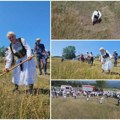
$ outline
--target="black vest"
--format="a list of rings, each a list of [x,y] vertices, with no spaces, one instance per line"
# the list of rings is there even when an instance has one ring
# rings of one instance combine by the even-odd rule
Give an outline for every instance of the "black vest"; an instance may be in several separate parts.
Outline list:
[[[22,42],[21,39],[21,38],[16,39],[19,41],[22,47],[22,49],[15,53],[13,52],[12,43],[10,43],[10,47],[12,54],[18,58],[21,58],[25,56],[26,55],[26,51],[25,47],[24,47]]]
[[[103,57],[104,59],[109,57],[109,55],[106,51],[106,53]]]

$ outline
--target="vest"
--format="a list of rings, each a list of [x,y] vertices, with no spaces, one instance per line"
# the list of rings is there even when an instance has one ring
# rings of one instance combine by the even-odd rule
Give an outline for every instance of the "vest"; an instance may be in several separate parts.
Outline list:
[[[106,51],[106,53],[103,57],[104,59],[109,57],[109,55]]]
[[[22,47],[22,49],[15,53],[13,51],[12,43],[10,43],[10,47],[12,54],[18,58],[21,58],[25,56],[26,55],[26,51],[25,47],[24,47],[22,42],[21,39],[21,38],[16,39],[19,41]]]

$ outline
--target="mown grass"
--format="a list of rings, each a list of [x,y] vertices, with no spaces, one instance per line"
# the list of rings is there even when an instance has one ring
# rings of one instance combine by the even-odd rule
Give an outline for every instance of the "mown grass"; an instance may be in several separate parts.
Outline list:
[[[119,115],[120,107],[116,105],[117,103],[117,99],[111,98],[105,99],[102,105],[101,103],[100,105],[99,100],[101,98],[97,97],[93,98],[91,96],[90,101],[86,101],[86,97],[82,96],[78,96],[77,99],[75,99],[71,97],[66,98],[66,100],[65,101],[63,97],[53,98],[52,99],[51,105],[52,103],[51,112],[51,117],[54,119],[120,119],[120,113]]]
[[[50,77],[48,74],[47,76],[43,75],[38,75],[38,76],[34,85],[34,94],[32,95],[26,93],[26,89],[28,89],[28,87],[22,86],[20,86],[20,93],[13,93],[12,91],[14,87],[14,86],[11,81],[12,77],[12,72],[10,72],[0,78],[0,114],[0,119],[49,119],[50,117],[50,100],[49,95],[50,81]],[[2,70],[4,67],[3,61],[1,59],[0,68],[0,73],[2,73]],[[49,65],[48,63],[48,73],[50,72]],[[6,83],[2,83],[3,80]],[[39,74],[38,70],[37,68],[37,71]],[[36,93],[35,91],[36,88]]]
[[[100,62],[96,60],[94,61],[94,65],[92,66],[88,64],[85,61],[84,63],[79,61],[70,60],[66,60],[63,62],[61,62],[61,59],[57,58],[52,58],[51,69],[51,78],[54,79],[120,79],[120,76],[117,74],[112,74],[102,73],[102,71],[101,66],[102,66]],[[118,63],[118,67],[113,67],[112,71],[110,72],[116,72],[120,73],[119,70],[120,72],[120,63]]]
[[[120,7],[120,2],[118,1],[114,2],[114,1],[74,1],[52,1],[52,5],[51,3],[52,8],[51,17],[52,17],[51,30],[52,30],[51,34],[52,39],[119,39],[120,37],[120,23],[118,22],[120,18],[119,12],[120,10],[119,5]],[[102,22],[93,26],[91,22],[91,17],[94,10],[98,10],[97,9],[101,11],[102,13]]]

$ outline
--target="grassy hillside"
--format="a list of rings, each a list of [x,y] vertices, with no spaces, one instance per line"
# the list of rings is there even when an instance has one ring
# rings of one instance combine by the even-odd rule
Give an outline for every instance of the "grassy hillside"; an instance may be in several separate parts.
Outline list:
[[[51,73],[52,71],[51,75],[52,79],[120,79],[120,75],[114,73],[120,73],[120,63],[118,63],[118,67],[113,67],[112,71],[111,71],[113,74],[102,73],[101,67],[101,63],[100,62],[96,60],[94,61],[94,65],[92,66],[85,62],[83,63],[79,61],[69,60],[65,60],[62,64],[61,59],[57,58],[52,58],[51,69]]]
[[[52,30],[51,34],[52,39],[119,39],[120,37],[120,21],[119,23],[120,15],[119,13],[120,9],[120,3],[118,0],[117,2],[111,1],[69,1],[52,1],[51,7],[52,5],[51,14],[52,19],[51,30]],[[98,10],[97,9],[101,11],[102,13],[102,22],[93,26],[91,21],[91,17],[94,10]]]
[[[113,98],[108,98],[105,99],[103,104],[100,104],[99,101],[100,98],[98,97],[92,97],[91,96],[90,101],[86,101],[86,97],[82,96],[78,96],[77,99],[75,99],[71,97],[66,98],[66,100],[65,101],[63,97],[53,98],[52,101],[52,118],[57,119],[119,119],[120,117],[119,110],[120,112],[120,107],[118,106],[116,106],[117,102],[117,100]]]
[[[46,119],[50,118],[50,103],[49,92],[50,76],[48,75],[47,76],[43,75],[38,75],[38,76],[35,83],[34,88],[33,95],[26,94],[26,89],[28,89],[28,86],[27,88],[24,86],[20,86],[20,93],[13,93],[12,91],[14,87],[14,86],[11,81],[12,77],[12,72],[9,73],[5,75],[0,78],[0,118],[3,119],[41,119],[46,118]],[[2,70],[4,67],[3,61],[0,61],[0,73],[2,73]],[[49,71],[49,63],[48,65],[48,72],[49,74],[50,69]],[[3,80],[5,83],[4,85],[2,82]],[[38,72],[38,69],[37,70]]]

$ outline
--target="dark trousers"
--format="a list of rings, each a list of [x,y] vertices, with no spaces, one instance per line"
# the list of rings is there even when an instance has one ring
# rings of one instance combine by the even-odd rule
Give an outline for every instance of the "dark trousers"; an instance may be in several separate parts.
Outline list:
[[[92,65],[94,60],[92,56],[90,59],[90,62]]]
[[[117,59],[114,59],[114,65],[116,68],[117,64]]]
[[[41,75],[42,73],[42,64],[41,66],[42,57],[41,56],[37,56],[37,62],[39,69]],[[46,73],[47,67],[47,61],[45,61],[47,60],[43,61],[44,66],[43,64],[44,72],[45,73]]]

